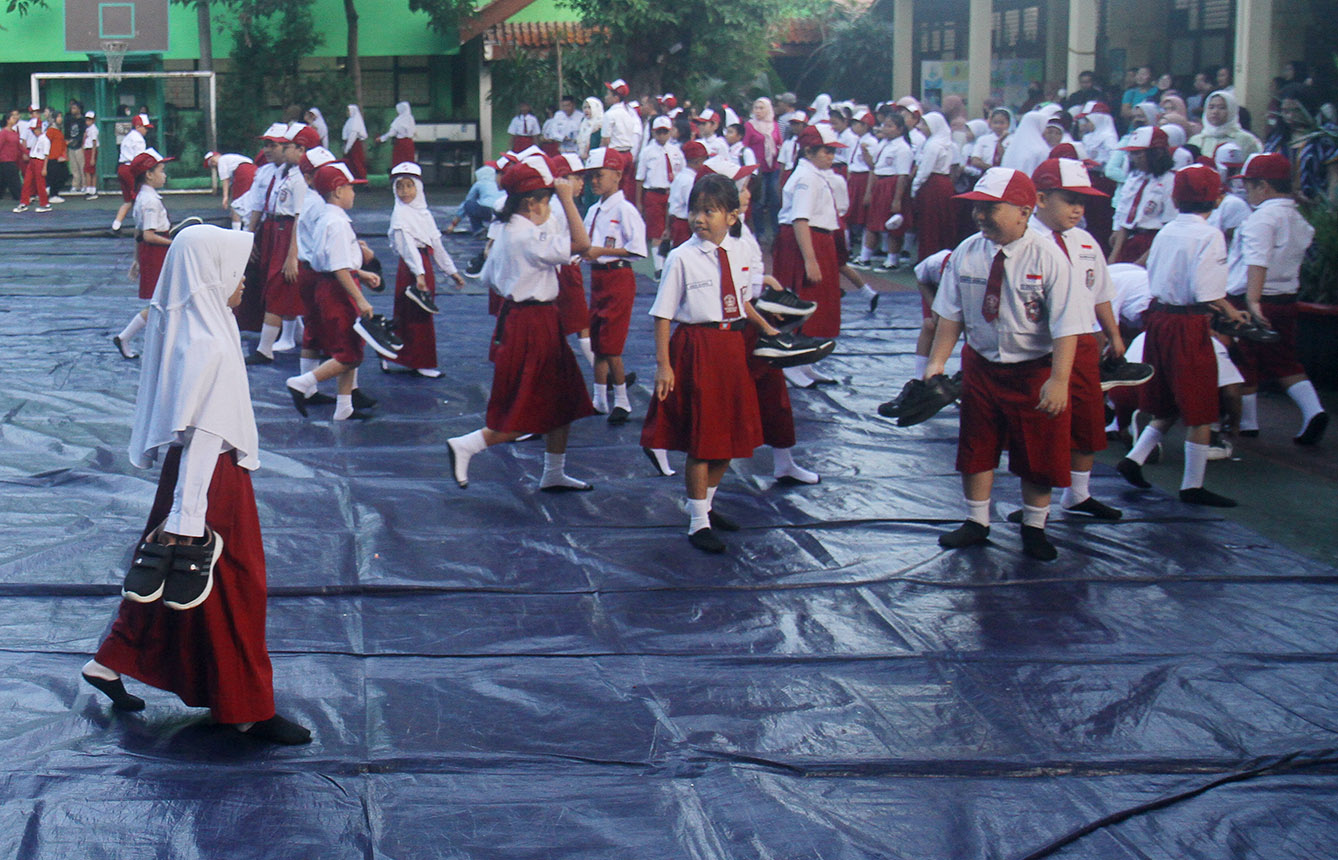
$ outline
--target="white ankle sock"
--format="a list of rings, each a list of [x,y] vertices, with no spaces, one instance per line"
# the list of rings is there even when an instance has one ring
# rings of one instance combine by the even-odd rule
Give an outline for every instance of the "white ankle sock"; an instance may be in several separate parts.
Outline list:
[[[1042,507],[1031,506],[1024,503],[1023,507],[1022,524],[1027,526],[1044,529],[1049,510],[1048,506]]]
[[[687,533],[690,535],[704,528],[709,528],[709,514],[710,508],[708,499],[697,500],[689,498],[687,503],[690,520]]]
[[[1182,482],[1180,490],[1203,487],[1210,446],[1186,441],[1184,445],[1185,462]]]
[[[459,484],[468,484],[468,468],[472,456],[485,450],[487,444],[481,429],[465,435],[448,439],[448,443],[454,451],[455,459],[454,477]]]
[[[91,677],[109,681],[114,681],[120,678],[119,674],[94,660],[89,660],[81,669],[82,673]]]
[[[113,220],[111,230],[115,231],[120,229],[122,225],[122,221],[118,219]]]
[[[623,408],[630,412],[630,401],[628,395],[626,383],[622,384],[616,384],[613,386],[614,400],[614,406]]]
[[[279,335],[280,331],[280,326],[268,324],[263,324],[259,342],[256,351],[264,356],[272,358],[273,346]]]
[[[1071,486],[1065,489],[1061,498],[1061,507],[1069,508],[1086,500],[1091,496],[1089,487],[1091,471],[1071,471]]]
[[[336,399],[336,404],[333,418],[337,421],[349,418],[353,414],[352,395],[337,394]]]
[[[859,258],[859,262],[864,263],[870,263],[874,252],[872,248],[867,245],[862,245],[861,252]]]
[[[1259,430],[1258,417],[1258,393],[1242,395],[1240,425],[1238,429],[1255,431]]]
[[[866,283],[861,286],[859,291],[863,296],[871,298],[879,294]]]
[[[717,491],[718,487],[708,487],[706,493],[706,499],[708,511],[713,508],[713,501]]]
[[[1296,404],[1302,412],[1302,432],[1310,419],[1324,410],[1313,384],[1307,379],[1296,383],[1286,389],[1286,393]]]
[[[318,384],[313,372],[309,371],[296,376],[286,379],[286,387],[296,390],[308,397],[316,392]]]
[[[819,475],[796,464],[793,457],[791,448],[773,448],[773,456],[774,462],[773,473],[774,477],[790,477],[803,483],[810,484],[818,483],[820,479]]]
[[[1162,439],[1163,433],[1150,424],[1139,436],[1133,447],[1127,457],[1140,465],[1145,463],[1147,459]]]
[[[928,356],[916,355],[915,358],[915,379],[922,379],[926,371],[929,359]]]
[[[596,412],[603,414],[609,411],[607,396],[607,389],[605,385],[596,382],[593,386],[592,393],[592,401]]]
[[[544,452],[544,472],[541,478],[540,485],[541,489],[559,486],[578,488],[583,488],[587,486],[586,482],[573,478],[565,474],[565,453],[559,454]]]
[[[677,472],[670,466],[667,455],[667,449],[659,448],[648,448],[649,453],[654,459],[660,472],[665,476],[673,476]]]
[[[280,327],[280,334],[276,342],[283,345],[283,350],[292,349],[296,344],[295,334],[297,322],[295,318],[294,320],[282,320]]]
[[[136,313],[125,327],[119,336],[122,342],[128,344],[130,340],[144,328],[147,322],[146,318],[140,313]]]
[[[240,221],[236,222],[232,222],[231,229],[235,231],[241,231],[242,227]]]
[[[967,507],[967,520],[988,527],[990,522],[990,499],[977,501],[966,498],[965,503]]]
[[[589,364],[593,367],[595,362],[595,358],[590,337],[578,337],[578,344],[581,351]]]

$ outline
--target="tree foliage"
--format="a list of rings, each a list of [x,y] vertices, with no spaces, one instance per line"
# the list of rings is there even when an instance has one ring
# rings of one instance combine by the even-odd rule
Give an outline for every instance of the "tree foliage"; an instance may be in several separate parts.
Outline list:
[[[460,22],[475,12],[475,0],[409,0],[409,7],[412,11],[425,13],[429,16],[430,26],[436,31],[445,35],[453,35],[458,28]]]
[[[17,12],[21,17],[25,16],[33,9],[44,9],[48,8],[46,0],[5,0],[5,12],[11,14]],[[8,29],[0,24],[0,32]]]
[[[893,59],[893,24],[888,4],[875,4],[860,15],[837,10],[829,22],[823,43],[814,54],[799,83],[804,91],[827,91],[871,105],[889,97]]]

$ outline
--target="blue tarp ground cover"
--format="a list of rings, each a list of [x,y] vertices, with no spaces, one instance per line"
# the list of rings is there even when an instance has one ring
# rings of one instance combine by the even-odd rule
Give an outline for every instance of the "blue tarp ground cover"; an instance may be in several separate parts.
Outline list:
[[[554,498],[534,492],[543,444],[504,445],[475,459],[467,492],[449,478],[444,439],[479,426],[492,370],[485,357],[492,324],[478,290],[440,298],[441,381],[382,374],[369,361],[360,384],[382,401],[375,421],[345,426],[297,418],[281,385],[295,357],[250,375],[264,450],[255,482],[270,569],[269,637],[281,710],[315,729],[312,746],[282,750],[242,742],[169,696],[149,689],[143,714],[116,715],[77,678],[115,610],[120,578],[157,477],[131,468],[125,456],[138,365],[117,359],[107,340],[138,306],[126,279],[131,243],[94,237],[28,240],[23,274],[0,277],[0,714],[0,856],[24,858],[862,858],[1143,858],[1314,858],[1338,856],[1338,657],[1338,572],[1159,493],[1135,491],[1099,467],[1094,492],[1127,512],[1117,525],[1054,518],[1058,563],[1028,562],[1003,515],[1018,504],[1014,479],[998,481],[993,545],[955,554],[939,550],[935,536],[960,516],[953,412],[903,431],[872,414],[909,374],[919,304],[912,295],[889,295],[871,318],[849,299],[846,330],[831,364],[843,385],[794,393],[801,461],[824,475],[817,487],[775,487],[767,451],[733,465],[716,502],[744,525],[723,558],[700,555],[685,542],[681,479],[654,477],[637,447],[653,367],[646,310],[654,286],[643,276],[628,361],[639,373],[632,423],[619,429],[592,418],[574,427],[568,470],[597,484],[596,493]],[[384,215],[356,212],[356,223],[384,257]],[[461,263],[478,244],[450,237]],[[1098,821],[1109,825],[1059,845]]]

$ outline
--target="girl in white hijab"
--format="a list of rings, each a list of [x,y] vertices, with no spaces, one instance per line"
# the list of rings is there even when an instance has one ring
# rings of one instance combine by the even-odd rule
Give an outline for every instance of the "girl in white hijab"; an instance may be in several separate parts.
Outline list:
[[[258,465],[258,441],[238,329],[231,309],[240,303],[244,269],[251,250],[253,234],[199,224],[182,231],[172,243],[151,303],[129,452],[133,465],[146,469],[163,454],[157,496],[123,592],[125,596],[109,634],[82,672],[84,680],[110,697],[117,710],[141,710],[145,701],[125,691],[122,673],[178,695],[187,706],[211,708],[213,718],[257,739],[297,745],[310,741],[310,731],[275,714],[271,667],[265,643],[266,582],[264,552],[250,474]]]
[[[369,136],[359,107],[354,104],[347,105],[348,117],[342,129],[344,159],[355,179],[366,179],[366,162],[364,142]]]
[[[916,171],[911,184],[918,249],[917,262],[941,250],[955,245],[957,227],[951,200],[954,190],[951,174],[955,155],[951,130],[945,117],[940,112],[931,112],[922,117],[928,136],[918,157]]]
[[[1082,136],[1082,141],[1087,151],[1089,158],[1104,166],[1120,144],[1119,137],[1109,110],[1096,110],[1096,102],[1088,102],[1077,117],[1081,127],[1089,129]]]
[[[592,96],[585,99],[583,106],[583,118],[579,126],[577,137],[578,152],[582,160],[586,159],[591,149],[599,146],[604,110],[603,105],[600,99]]]
[[[1256,136],[1241,127],[1239,121],[1240,106],[1234,94],[1225,90],[1213,91],[1204,102],[1203,130],[1190,138],[1189,143],[1198,147],[1203,155],[1212,157],[1217,147],[1223,143],[1231,142],[1239,146],[1244,157],[1263,151],[1262,144]]]
[[[1030,176],[1038,165],[1047,158],[1052,147],[1045,140],[1043,130],[1052,115],[1063,110],[1059,105],[1048,104],[1039,107],[1025,114],[1018,123],[1017,131],[1012,135],[1012,140],[1002,159],[1002,166],[1019,170]]]
[[[831,96],[823,92],[817,96],[813,102],[810,119],[810,124],[815,124],[821,122],[830,122],[830,114]]]
[[[385,133],[378,138],[378,142],[382,143],[394,137],[391,161],[391,167],[407,161],[416,161],[414,138],[416,122],[412,114],[410,104],[406,101],[401,101],[396,104],[396,116]]]
[[[405,343],[393,361],[428,378],[439,378],[434,322],[432,315],[436,314],[434,264],[454,280],[457,288],[464,286],[464,280],[440,241],[442,235],[426,202],[420,166],[407,161],[395,167],[390,173],[395,201],[388,232],[391,245],[401,259],[397,274],[394,308],[395,329]],[[386,360],[382,359],[382,370],[389,369]]]
[[[323,147],[329,149],[329,130],[328,125],[319,108],[313,106],[308,109],[304,118],[308,124],[317,130],[320,135]]]

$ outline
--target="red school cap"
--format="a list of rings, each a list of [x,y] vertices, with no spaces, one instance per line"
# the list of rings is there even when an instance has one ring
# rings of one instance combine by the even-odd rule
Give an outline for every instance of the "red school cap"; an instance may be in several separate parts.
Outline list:
[[[813,146],[825,146],[835,148],[846,148],[845,144],[839,141],[835,132],[829,124],[825,123],[806,126],[797,138],[798,146],[803,149]]]
[[[523,159],[509,163],[501,172],[498,179],[499,187],[509,195],[516,195],[546,188],[552,188],[554,176],[548,158],[542,154],[528,156]]]
[[[349,184],[365,184],[366,180],[356,180],[343,161],[335,161],[318,168],[314,173],[313,186],[318,193],[325,197],[341,186]]]
[[[1011,168],[991,167],[977,182],[972,191],[956,195],[953,199],[959,199],[984,202],[1000,202],[1020,206],[1034,206],[1036,202],[1036,187],[1030,178],[1022,172]]]
[[[299,162],[299,169],[304,174],[310,174],[322,167],[335,161],[335,155],[324,147],[316,146],[304,153]]]
[[[1161,127],[1143,126],[1134,131],[1128,144],[1119,148],[1126,151],[1141,151],[1154,148],[1169,149],[1170,145],[1166,132]]]
[[[686,161],[707,158],[709,154],[704,144],[698,141],[694,140],[686,143],[682,146],[682,153]]]
[[[1172,196],[1173,202],[1178,205],[1185,203],[1208,203],[1217,201],[1223,192],[1221,176],[1215,168],[1200,164],[1192,164],[1179,170],[1175,174]]]
[[[1269,180],[1289,180],[1292,176],[1291,166],[1285,156],[1280,153],[1257,153],[1249,156],[1241,173],[1242,177],[1246,179]]]
[[[322,142],[320,134],[314,127],[304,124],[290,135],[290,142],[296,145],[302,146],[307,149],[310,149],[321,146]]]
[[[597,170],[603,168],[620,171],[626,170],[629,165],[630,155],[608,147],[598,147],[590,151],[584,165],[584,170]]]
[[[577,153],[560,153],[556,156],[549,157],[550,169],[555,179],[583,172],[586,168]]]
[[[630,92],[629,86],[623,79],[619,78],[610,83],[604,85],[611,91],[623,97],[627,96]]]
[[[129,169],[132,175],[138,176],[148,172],[159,164],[176,160],[174,157],[164,157],[153,148],[148,148],[136,156],[129,165]]]
[[[1093,197],[1108,197],[1109,195],[1091,186],[1090,176],[1084,164],[1075,158],[1063,158],[1051,157],[1039,165],[1030,177],[1037,191],[1063,190]]]

